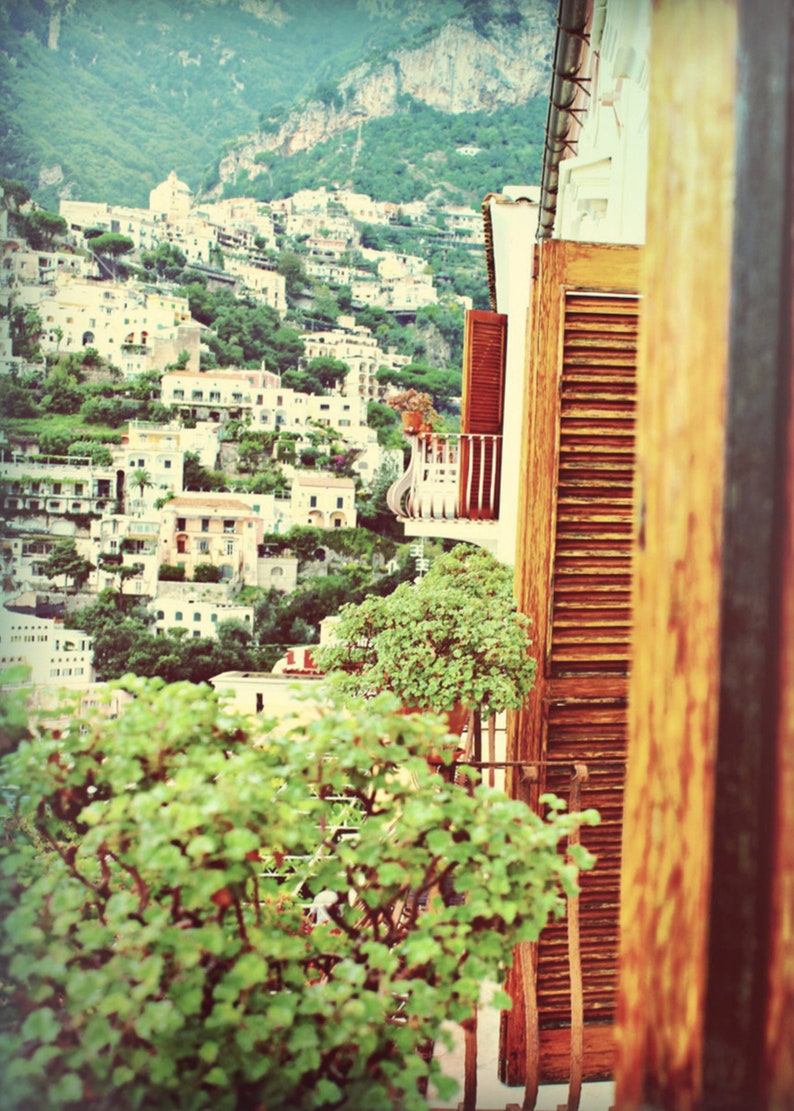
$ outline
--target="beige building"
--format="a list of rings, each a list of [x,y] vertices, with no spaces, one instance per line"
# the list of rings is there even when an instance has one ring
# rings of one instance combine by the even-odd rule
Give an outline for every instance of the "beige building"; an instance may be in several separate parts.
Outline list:
[[[356,527],[357,515],[355,504],[355,488],[353,479],[334,477],[317,473],[303,472],[295,476],[292,492],[292,510],[294,523],[325,529]]]
[[[221,581],[234,586],[256,585],[258,550],[262,537],[262,520],[247,505],[230,495],[184,494],[167,502],[161,512],[160,562],[183,567],[187,578],[192,578],[198,565],[211,564],[219,569]]]
[[[149,200],[149,211],[171,221],[189,216],[192,201],[192,192],[187,184],[178,179],[176,172],[172,170],[166,180],[150,191]]]

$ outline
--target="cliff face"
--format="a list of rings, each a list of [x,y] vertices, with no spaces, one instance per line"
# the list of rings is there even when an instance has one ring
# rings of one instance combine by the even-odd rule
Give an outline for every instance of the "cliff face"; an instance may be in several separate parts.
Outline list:
[[[506,1],[487,23],[478,25],[472,17],[445,24],[436,35],[419,45],[394,51],[377,64],[356,65],[339,83],[336,96],[312,101],[291,112],[275,129],[255,133],[238,142],[221,160],[219,172],[221,186],[245,169],[253,179],[263,168],[255,156],[270,152],[277,156],[290,156],[368,121],[396,114],[401,110],[401,98],[409,97],[445,113],[488,112],[525,103],[530,98],[548,93],[555,30],[554,7],[546,0],[519,0],[518,4]]]

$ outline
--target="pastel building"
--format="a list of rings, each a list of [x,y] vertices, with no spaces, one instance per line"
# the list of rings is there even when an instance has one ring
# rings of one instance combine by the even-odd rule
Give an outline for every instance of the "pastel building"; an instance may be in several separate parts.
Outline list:
[[[357,515],[355,503],[355,489],[353,479],[334,477],[318,473],[304,472],[297,475],[293,483],[292,500],[293,517],[296,524],[303,524],[323,529],[330,528],[356,528]]]
[[[219,569],[221,580],[235,586],[256,585],[258,550],[263,535],[262,520],[243,502],[229,495],[183,494],[166,503],[161,512],[160,562],[183,567],[187,578],[192,578],[198,564],[211,564]]]

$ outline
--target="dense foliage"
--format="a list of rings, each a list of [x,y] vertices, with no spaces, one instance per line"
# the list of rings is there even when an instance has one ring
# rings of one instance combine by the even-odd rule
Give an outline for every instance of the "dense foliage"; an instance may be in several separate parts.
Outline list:
[[[251,177],[243,170],[234,185],[225,189],[230,195],[245,194],[267,200],[304,188],[315,188],[323,182],[342,183],[377,199],[406,203],[435,192],[441,183],[447,201],[477,205],[487,193],[499,188],[502,182],[539,182],[548,99],[539,97],[522,106],[501,108],[493,114],[474,112],[449,115],[406,96],[401,113],[363,123],[360,134],[354,130],[284,159],[264,152],[256,158],[268,171]],[[477,147],[476,155],[460,154],[458,148]]]
[[[419,1111],[429,1106],[420,1086],[430,1076],[445,1095],[450,1090],[423,1049],[443,1035],[444,1020],[469,1020],[483,981],[497,977],[518,941],[535,939],[549,918],[559,915],[587,856],[580,848],[568,863],[557,847],[569,832],[596,815],[563,815],[553,803],[547,821],[490,787],[459,785],[431,772],[427,757],[445,746],[438,720],[398,715],[390,695],[367,704],[330,705],[293,727],[240,717],[224,708],[207,688],[129,682],[134,699],[112,723],[101,714],[64,714],[64,724],[25,740],[2,762],[2,789],[26,785],[0,845],[3,979],[6,1004],[0,1046],[4,1106],[11,1111],[157,1107],[158,1111],[244,1111],[265,1106],[272,1111],[379,1111],[387,1106]]]
[[[280,4],[194,3],[189,0],[79,0],[72,4],[0,0],[0,125],[3,135],[0,171],[36,190],[36,200],[57,209],[58,194],[65,186],[78,198],[146,206],[149,192],[172,168],[195,189],[210,182],[222,144],[254,129],[262,116],[311,94],[320,82],[332,82],[370,51],[386,50],[429,21],[426,11],[371,4],[364,18],[357,0],[280,0]],[[431,21],[438,23],[461,6],[451,0],[436,0]]]
[[[418,583],[403,583],[387,596],[370,595],[359,604],[347,604],[341,609],[333,640],[315,651],[316,662],[326,672],[338,672],[342,688],[360,695],[387,689],[400,697],[404,705],[450,712],[456,705],[479,709],[485,715],[522,707],[534,682],[536,664],[530,654],[529,619],[518,611],[514,600],[512,568],[500,563],[487,550],[460,544],[433,562],[428,573]]]

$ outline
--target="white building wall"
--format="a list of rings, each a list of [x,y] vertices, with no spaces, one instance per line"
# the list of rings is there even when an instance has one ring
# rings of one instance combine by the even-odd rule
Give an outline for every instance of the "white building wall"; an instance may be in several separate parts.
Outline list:
[[[51,618],[40,618],[26,613],[15,613],[4,606],[0,611],[0,671],[19,664],[31,668],[30,681],[35,685],[46,685],[83,687],[94,680],[92,639],[82,631],[65,628],[62,622]]]
[[[159,595],[148,607],[155,619],[153,628],[159,633],[166,632],[178,627],[185,628],[191,638],[208,637],[216,637],[218,625],[226,620],[235,620],[241,622],[253,631],[254,612],[253,607],[222,601],[216,601],[199,596],[187,594],[181,597]]]
[[[591,95],[582,101],[581,127],[577,135],[577,156],[562,159],[560,172],[557,214],[554,229],[554,237],[586,242],[641,244],[645,238],[645,199],[647,180],[648,55],[650,36],[650,0],[609,0],[609,5],[598,7],[591,34],[588,77]]]

